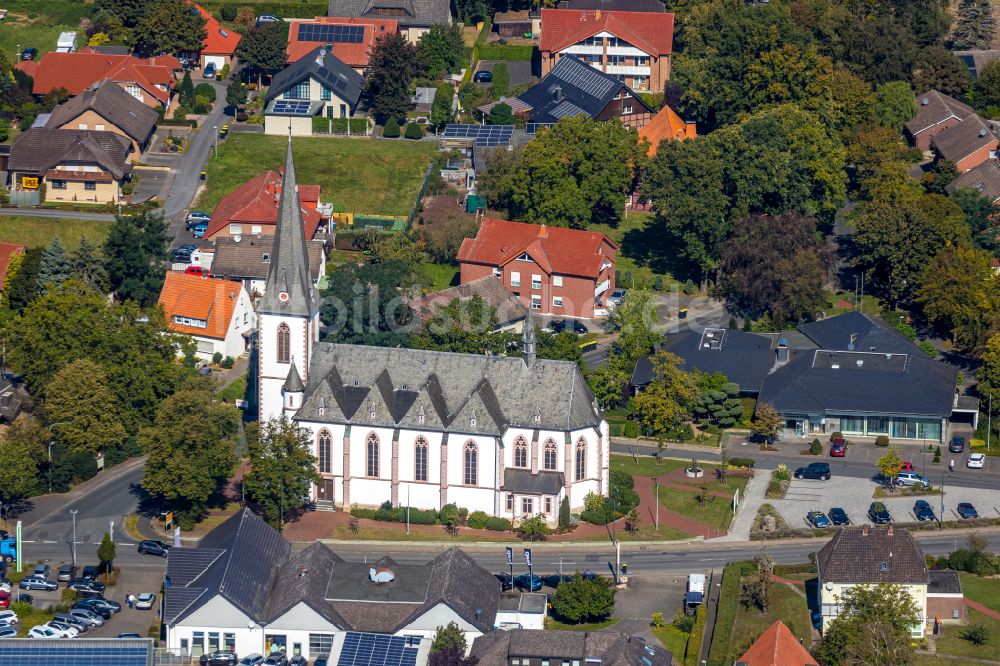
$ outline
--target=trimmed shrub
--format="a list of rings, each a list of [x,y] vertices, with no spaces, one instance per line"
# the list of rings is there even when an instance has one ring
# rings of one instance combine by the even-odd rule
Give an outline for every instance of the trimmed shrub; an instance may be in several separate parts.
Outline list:
[[[414,140],[422,138],[424,134],[422,127],[416,123],[408,123],[405,128],[405,138]]]
[[[487,520],[485,525],[486,529],[496,531],[507,531],[511,529],[511,522],[507,519],[499,517],[491,516]]]
[[[388,138],[398,138],[400,135],[400,130],[398,122],[393,118],[389,118],[386,122],[383,129],[383,137]]]
[[[210,102],[216,102],[216,90],[211,84],[201,83],[194,87],[194,93],[195,97],[204,97]]]
[[[224,369],[230,369],[235,365],[235,360],[232,356],[227,356],[221,361],[219,365]]]
[[[625,422],[623,426],[622,432],[622,436],[628,438],[637,438],[639,435],[638,423],[630,420]]]
[[[459,524],[460,520],[459,510],[456,504],[450,503],[441,508],[439,517],[442,524],[448,525],[449,524]]]
[[[889,447],[889,439],[887,435],[878,435],[875,441],[875,445],[879,447]]]
[[[221,352],[214,352],[212,359],[212,364],[219,365],[222,361],[224,357]]]
[[[474,529],[485,529],[490,516],[486,513],[482,511],[476,511],[469,514],[467,521],[467,526]]]
[[[689,636],[684,661],[684,666],[696,666],[699,662],[700,653],[703,636],[707,619],[706,605],[702,604],[697,608],[695,616],[695,621]]]
[[[843,439],[843,435],[840,431],[836,431],[831,434],[830,441],[833,441],[839,439]]]
[[[222,20],[227,22],[231,22],[235,20],[237,15],[237,10],[236,6],[232,5],[223,5],[220,9],[220,15]]]
[[[820,455],[822,452],[822,445],[817,437],[810,445],[809,452],[812,455]]]
[[[755,464],[755,460],[751,458],[734,457],[729,459],[729,464],[734,467],[742,467],[753,468]]]

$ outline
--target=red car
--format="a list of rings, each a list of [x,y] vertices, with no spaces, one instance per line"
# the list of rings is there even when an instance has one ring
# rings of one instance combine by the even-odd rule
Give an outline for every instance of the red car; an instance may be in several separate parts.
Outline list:
[[[845,457],[847,448],[846,440],[839,439],[832,442],[830,448],[830,457]]]
[[[903,461],[900,465],[900,471],[913,472],[914,468],[911,462]]]
[[[5,609],[10,607],[11,600],[9,592],[0,590],[0,609]]]
[[[211,273],[210,269],[199,266],[189,266],[185,269],[185,273],[190,274],[198,275],[206,277],[210,277]]]

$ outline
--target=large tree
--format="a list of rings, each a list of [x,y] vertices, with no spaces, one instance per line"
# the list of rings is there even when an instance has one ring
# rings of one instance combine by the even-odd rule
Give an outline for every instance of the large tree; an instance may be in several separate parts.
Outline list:
[[[934,89],[949,95],[958,96],[963,94],[971,82],[971,77],[968,69],[962,61],[950,51],[939,45],[935,45],[923,48],[917,56],[913,71],[913,79],[914,87],[922,93]]]
[[[47,419],[54,429],[54,436],[64,443],[71,452],[84,452],[95,454],[108,448],[120,445],[127,434],[119,416],[115,396],[110,387],[108,377],[103,368],[89,359],[81,358],[70,363],[57,373],[46,387],[43,409]]]
[[[825,300],[823,288],[832,266],[832,251],[819,237],[815,219],[795,211],[779,215],[754,215],[739,221],[727,243],[722,257],[720,287],[730,311],[753,317],[767,315],[773,323],[794,324],[812,317],[818,312]]]
[[[659,437],[678,425],[689,413],[698,396],[698,388],[694,376],[680,369],[682,359],[666,352],[659,352],[651,358],[653,380],[629,401],[630,412],[634,414],[646,433]]]
[[[988,340],[981,356],[982,364],[978,372],[979,383],[977,389],[981,397],[980,405],[984,411],[988,411],[991,405],[990,398],[992,397],[993,416],[992,421],[992,426],[995,432],[1000,432],[1000,420],[995,415],[1000,412],[1000,333],[996,333]]]
[[[69,266],[73,278],[93,289],[103,293],[109,289],[108,277],[101,248],[93,243],[85,236],[81,236],[78,247],[69,254]]]
[[[966,222],[973,236],[973,242],[977,247],[991,252],[1000,259],[1000,208],[990,199],[974,188],[963,188],[953,192],[949,197],[964,211]]]
[[[136,26],[134,32],[137,50],[144,55],[171,54],[181,52],[200,52],[206,36],[206,20],[194,9],[193,5],[183,0],[156,0],[147,6]]]
[[[272,21],[263,23],[250,29],[243,37],[237,47],[236,55],[244,66],[258,77],[258,82],[262,74],[271,74],[280,70],[285,66],[288,28],[288,24],[280,21]]]
[[[409,335],[417,328],[412,313],[402,296],[416,283],[416,266],[401,260],[388,260],[373,264],[341,264],[331,271],[321,311],[321,317],[332,339],[342,342],[383,346],[408,346]]]
[[[46,287],[59,285],[72,276],[72,268],[70,258],[56,235],[42,254],[39,267],[38,282],[39,290],[43,291]]]
[[[385,32],[377,37],[369,55],[369,63],[366,76],[364,94],[367,105],[378,122],[383,124],[390,118],[400,121],[404,119],[410,107],[410,83],[419,70],[419,64],[416,48],[400,33]]]
[[[180,390],[160,404],[154,424],[140,431],[139,442],[147,458],[142,484],[143,489],[155,497],[162,498],[177,515],[182,527],[188,528],[203,515],[209,500],[219,490],[229,477],[236,463],[235,449],[239,439],[239,413],[231,406],[214,402],[209,386],[196,386]]]
[[[417,53],[428,77],[432,79],[438,79],[446,74],[458,72],[462,68],[464,57],[464,43],[460,23],[453,22],[448,25],[436,24],[420,36],[417,46]]]
[[[913,651],[910,635],[911,629],[922,624],[919,608],[905,586],[890,584],[860,585],[847,588],[840,595],[839,602],[840,612],[823,633],[823,638],[814,653],[822,664],[871,664],[901,666],[912,663]]]
[[[112,290],[120,301],[132,300],[144,306],[154,303],[161,289],[165,273],[163,262],[166,258],[166,226],[162,214],[147,211],[135,216],[116,216],[104,247],[105,264]]]
[[[918,111],[914,94],[910,84],[904,81],[891,81],[879,85],[875,92],[875,113],[874,120],[880,125],[901,132],[905,124],[915,116]]]
[[[244,486],[247,496],[260,506],[267,521],[274,526],[281,527],[286,516],[302,508],[312,483],[320,480],[316,468],[316,458],[312,454],[312,439],[309,432],[283,416],[261,424],[251,424],[247,429],[247,456],[251,469],[244,478]]]
[[[9,426],[0,439],[0,500],[7,503],[31,496],[39,487],[39,466],[41,461],[45,459],[45,445],[47,441],[47,432],[33,416],[21,415]]]
[[[146,8],[150,5],[149,0],[95,0],[95,10],[106,12],[117,17],[121,20],[125,27],[131,28],[136,26],[144,15]]]
[[[940,329],[948,332],[957,346],[973,352],[980,350],[992,334],[1000,331],[1000,277],[995,273],[991,263],[992,256],[986,252],[969,247],[951,245],[945,248],[924,268],[919,281],[920,285],[916,298],[931,324]]]
[[[579,623],[599,621],[606,619],[614,609],[614,590],[609,584],[609,579],[602,577],[584,578],[578,571],[571,580],[562,582],[558,586],[552,600],[552,610],[561,619],[570,623]]]
[[[39,248],[29,248],[19,263],[18,269],[13,278],[6,283],[4,289],[4,301],[13,312],[21,312],[39,296],[38,278],[43,250]]]
[[[954,50],[990,49],[995,35],[996,22],[992,12],[992,6],[990,0],[960,0],[956,11],[957,21],[951,39],[951,45]]]

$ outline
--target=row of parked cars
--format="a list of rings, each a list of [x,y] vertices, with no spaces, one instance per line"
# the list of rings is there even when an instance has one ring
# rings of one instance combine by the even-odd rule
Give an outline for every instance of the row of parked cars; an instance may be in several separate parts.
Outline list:
[[[830,508],[829,515],[821,511],[809,511],[806,517],[807,521],[812,527],[821,529],[826,527],[846,525],[850,524],[850,519],[844,509],[838,507]],[[868,519],[875,524],[889,524],[894,520],[883,502],[871,502],[867,514]],[[926,500],[921,499],[914,502],[913,515],[918,522],[929,521],[937,521],[938,517],[930,503]],[[966,502],[957,504],[956,513],[963,519],[974,519],[980,517],[973,504]]]
[[[236,653],[230,650],[220,650],[201,655],[199,659],[199,666],[308,666],[310,661],[300,654],[289,657],[283,652],[274,652],[265,657],[261,654],[253,653],[240,658]],[[315,660],[312,666],[328,666],[329,655],[320,655]]]

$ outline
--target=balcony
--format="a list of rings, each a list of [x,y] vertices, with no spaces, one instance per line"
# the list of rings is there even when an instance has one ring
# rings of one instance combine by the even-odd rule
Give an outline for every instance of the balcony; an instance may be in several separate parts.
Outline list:
[[[595,299],[601,294],[605,292],[609,289],[610,285],[610,279],[606,279],[596,285],[594,293]]]

